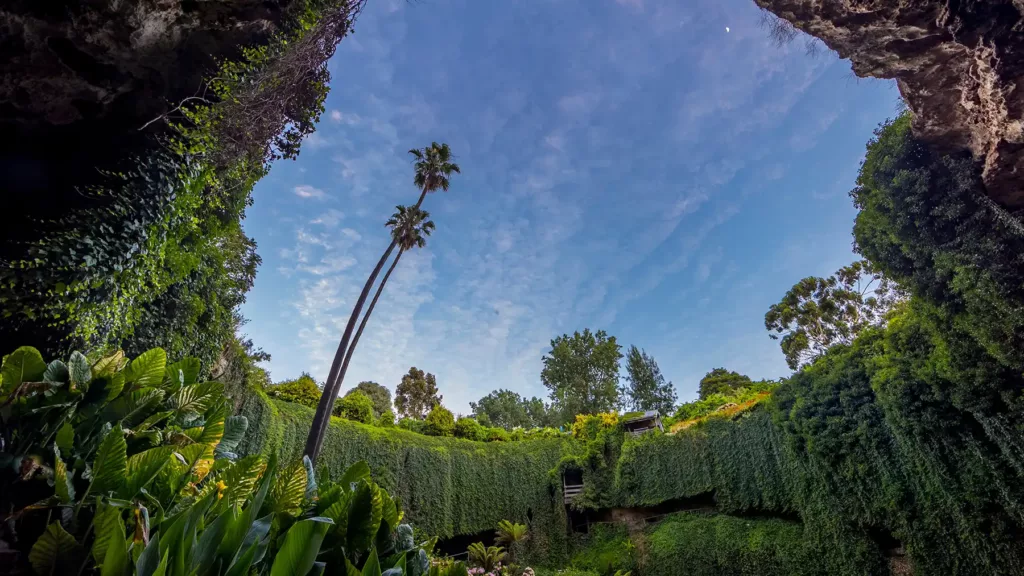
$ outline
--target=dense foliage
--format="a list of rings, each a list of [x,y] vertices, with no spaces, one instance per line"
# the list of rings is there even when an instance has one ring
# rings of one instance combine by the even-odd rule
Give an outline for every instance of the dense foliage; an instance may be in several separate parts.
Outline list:
[[[752,384],[751,379],[747,376],[721,368],[714,368],[703,377],[699,383],[698,390],[699,399],[703,400],[712,395],[719,394],[728,395],[741,388],[746,388]]]
[[[346,392],[346,396],[354,393],[361,392],[371,399],[373,406],[374,416],[378,418],[384,413],[392,410],[392,405],[391,392],[385,387],[375,382],[369,381],[363,381],[353,388]]]
[[[357,390],[346,395],[337,401],[332,414],[350,420],[367,424],[373,424],[377,420],[374,416],[374,405],[372,400],[365,394]]]
[[[496,426],[510,431],[517,427],[527,429],[547,426],[551,420],[548,408],[541,399],[535,397],[527,399],[512,390],[499,389],[483,397],[477,402],[471,402],[470,406],[477,420],[481,423],[488,426]]]
[[[542,382],[549,390],[553,408],[559,415],[561,423],[567,423],[575,414],[593,414],[615,410],[619,405],[619,364],[622,354],[614,336],[609,337],[602,329],[593,334],[588,328],[581,333],[576,332],[572,335],[559,336],[551,341],[551,351],[543,356]]]
[[[904,298],[902,291],[891,281],[875,269],[869,261],[860,260],[842,268],[829,278],[807,277],[795,284],[783,297],[780,302],[771,306],[765,317],[765,326],[772,339],[779,339],[789,367],[794,370],[818,357],[833,345],[850,343],[864,328],[883,323],[887,311]]]
[[[455,419],[453,413],[439,404],[433,407],[425,418],[423,433],[432,436],[452,436],[455,428]]]
[[[655,360],[644,351],[639,349],[634,344],[626,355],[627,363],[626,385],[623,390],[623,396],[631,409],[637,411],[655,410],[663,414],[671,414],[676,400],[676,394],[672,382],[666,382]]]
[[[427,373],[412,366],[408,373],[404,375],[396,390],[394,403],[398,414],[406,418],[423,419],[432,408],[441,403],[443,396],[439,395],[436,380],[433,374]]]
[[[297,379],[281,382],[268,387],[266,391],[268,396],[285,401],[292,402],[306,406],[315,407],[321,395],[321,390],[311,375],[307,373],[303,373]]]

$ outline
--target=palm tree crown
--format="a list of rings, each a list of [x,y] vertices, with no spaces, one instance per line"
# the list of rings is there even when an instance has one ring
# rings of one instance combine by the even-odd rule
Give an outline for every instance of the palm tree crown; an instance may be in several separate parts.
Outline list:
[[[408,152],[413,155],[415,172],[414,179],[414,184],[422,190],[421,199],[426,193],[440,189],[447,191],[449,187],[449,178],[452,173],[461,173],[458,164],[452,162],[451,150],[447,144],[440,144],[433,142],[430,146],[422,149],[412,149]]]
[[[429,212],[413,207],[398,205],[395,212],[385,225],[392,229],[392,237],[402,251],[408,250],[414,247],[421,248],[426,244],[426,237],[430,235],[435,228],[434,222],[428,220]]]

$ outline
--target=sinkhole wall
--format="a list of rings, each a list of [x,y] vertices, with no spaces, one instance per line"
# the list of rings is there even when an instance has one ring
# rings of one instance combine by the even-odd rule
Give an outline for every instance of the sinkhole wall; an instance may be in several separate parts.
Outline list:
[[[325,463],[336,473],[357,460],[367,460],[377,481],[400,498],[411,522],[425,532],[443,538],[489,531],[502,519],[530,523],[531,541],[526,558],[537,566],[586,566],[601,553],[589,551],[595,537],[573,534],[560,491],[561,470],[580,468],[586,487],[576,504],[594,510],[613,508],[643,509],[691,498],[714,498],[711,514],[675,516],[625,534],[621,544],[634,555],[638,574],[681,574],[679,566],[729,572],[739,564],[767,573],[892,574],[911,566],[915,574],[1024,574],[1024,481],[1024,428],[1018,413],[993,404],[957,408],[962,399],[947,392],[961,385],[945,380],[941,367],[948,359],[925,320],[909,314],[894,319],[888,328],[871,330],[851,345],[836,348],[778,388],[771,399],[736,417],[711,420],[675,435],[651,434],[633,438],[612,425],[589,437],[490,443],[424,436],[402,430],[376,428],[336,419],[332,422],[324,452]],[[314,411],[271,399],[256,390],[240,401],[240,412],[250,419],[250,432],[242,450],[298,458]],[[794,561],[804,572],[787,572]]]

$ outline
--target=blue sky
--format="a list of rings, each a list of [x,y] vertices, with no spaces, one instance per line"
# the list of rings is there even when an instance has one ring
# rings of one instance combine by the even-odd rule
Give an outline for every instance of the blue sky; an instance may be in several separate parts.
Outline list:
[[[478,398],[499,387],[546,398],[540,379],[541,359],[553,337],[585,328],[605,329],[625,346],[635,344],[653,355],[684,401],[693,398],[701,375],[720,365],[758,378],[788,375],[782,354],[763,328],[763,312],[802,276],[829,274],[853,259],[851,225],[855,213],[848,195],[872,129],[895,111],[898,94],[891,82],[855,79],[846,63],[827,53],[808,57],[801,43],[775,48],[758,25],[759,12],[751,0],[530,0],[516,2],[372,0],[329,64],[333,78],[326,112],[296,162],[279,162],[256,188],[244,227],[257,241],[264,261],[243,311],[250,322],[243,330],[274,357],[268,366],[275,382],[309,371],[320,381],[325,377],[352,304],[390,238],[383,224],[397,204],[413,204],[417,197],[407,150],[437,141],[450,143],[462,168],[448,193],[431,194],[424,204],[438,227],[425,249],[403,256],[358,347],[346,381],[375,380],[393,389],[411,365],[435,374],[447,407],[464,414]]]

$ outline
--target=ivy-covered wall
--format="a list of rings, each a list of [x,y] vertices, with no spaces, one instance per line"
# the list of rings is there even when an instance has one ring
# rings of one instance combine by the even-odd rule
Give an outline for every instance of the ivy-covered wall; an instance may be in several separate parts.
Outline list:
[[[568,533],[564,506],[550,474],[561,457],[562,440],[549,438],[518,442],[478,442],[454,438],[431,437],[397,428],[378,428],[333,417],[319,466],[326,465],[333,474],[339,474],[356,461],[365,460],[370,466],[374,480],[400,501],[411,523],[424,533],[442,538],[493,530],[504,519],[528,524],[531,532],[528,554],[537,562],[555,566],[563,563],[568,549]],[[242,401],[240,411],[250,421],[249,434],[239,449],[244,453],[277,453],[284,461],[300,458],[314,411],[308,407],[267,398],[263,391],[250,392]]]

